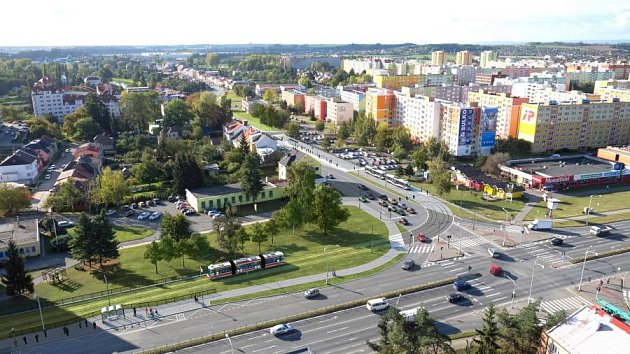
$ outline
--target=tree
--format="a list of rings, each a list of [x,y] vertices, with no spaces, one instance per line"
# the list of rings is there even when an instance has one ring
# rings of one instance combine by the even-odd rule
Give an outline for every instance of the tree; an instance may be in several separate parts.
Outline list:
[[[493,303],[491,303],[486,310],[483,320],[483,325],[482,329],[476,329],[476,336],[473,341],[479,345],[479,350],[483,353],[494,354],[498,352],[499,347],[498,343],[499,337],[499,329],[496,316],[496,310]]]
[[[406,168],[405,166],[404,174],[408,176],[413,176],[414,174],[414,170],[411,164],[407,164]]]
[[[163,123],[165,127],[176,127],[181,129],[188,125],[193,118],[193,114],[188,104],[182,100],[176,99],[168,102],[165,106],[164,110],[165,112],[164,123]]]
[[[278,213],[274,212],[269,220],[264,225],[266,233],[271,236],[271,242],[273,245],[273,236],[276,234],[280,231],[280,224],[277,216],[273,217],[275,216],[273,215]]]
[[[217,101],[216,96],[208,92],[201,92],[203,93],[190,95],[188,101],[192,107],[192,111],[196,119],[196,124],[197,124],[203,127],[217,128],[231,119],[231,108],[226,106],[221,106]],[[221,102],[225,103],[226,101]]]
[[[307,77],[300,77],[298,80],[298,84],[301,86],[308,88],[312,87],[312,85],[311,80]]]
[[[62,137],[61,132],[59,127],[56,123],[52,123],[44,118],[33,118],[28,120],[28,124],[29,134],[31,139],[35,139],[40,138],[45,135],[53,137],[57,139],[61,139]]]
[[[123,113],[123,119],[127,126],[138,131],[142,131],[148,128],[148,123],[160,116],[160,107],[161,101],[157,92],[152,90],[148,92],[124,92],[121,99],[121,109]]]
[[[495,146],[492,150],[493,153],[500,152],[504,152],[508,153],[512,156],[529,156],[531,153],[531,142],[521,139],[511,138],[506,139],[497,139]]]
[[[321,140],[321,147],[324,149],[328,149],[331,145],[330,141],[326,138],[325,138]]]
[[[91,262],[94,255],[94,246],[91,242],[92,236],[94,232],[94,226],[89,216],[85,213],[81,213],[77,220],[74,234],[71,237],[68,243],[72,257],[83,262],[88,261],[89,266],[91,267]]]
[[[256,152],[250,152],[246,158],[240,170],[240,182],[242,190],[253,199],[253,203],[255,204],[259,193],[263,191],[264,185],[261,179],[261,173],[260,158]]]
[[[405,170],[403,166],[399,164],[396,169],[396,175],[401,176],[405,174]]]
[[[193,154],[190,152],[185,151],[177,154],[174,161],[173,168],[173,187],[176,193],[183,196],[185,189],[190,189],[199,187],[203,185],[203,173]]]
[[[290,122],[292,123],[287,124],[286,129],[286,134],[290,137],[295,138],[293,139],[298,139],[300,135],[300,126],[299,124],[295,122]]]
[[[545,323],[545,329],[549,329],[559,324],[565,320],[566,320],[567,316],[566,310],[562,309],[561,310],[553,313],[548,316]]]
[[[193,232],[191,226],[190,220],[183,215],[179,213],[172,216],[168,214],[165,214],[162,219],[160,224],[160,228],[161,236],[167,237],[171,237],[174,241],[178,242],[184,240],[189,239]]]
[[[290,210],[290,214],[299,213],[299,218],[296,216],[291,218],[292,224],[287,225],[293,227],[298,226],[303,222],[307,222],[311,221],[310,206],[312,204],[315,185],[315,170],[308,162],[301,161],[289,167],[287,176],[288,184],[286,191],[286,195],[292,200],[296,202],[289,208],[294,208],[295,212]]]
[[[94,195],[98,203],[105,205],[114,205],[119,206],[124,199],[129,193],[129,184],[125,179],[122,171],[113,171],[108,167],[102,171],[102,174],[97,177],[94,186]]]
[[[419,350],[416,346],[417,337],[416,333],[410,330],[409,326],[405,323],[405,319],[399,313],[395,307],[391,306],[387,313],[380,319],[378,326],[380,334],[380,341],[377,343],[367,341],[368,346],[374,351],[385,354],[395,354],[399,353],[412,354],[418,354]]]
[[[214,67],[218,65],[220,60],[220,58],[218,54],[209,52],[206,55],[205,62],[207,66]]]
[[[502,349],[502,353],[512,354],[523,353],[534,354],[540,341],[540,337],[542,329],[539,325],[539,321],[536,314],[540,305],[540,301],[536,301],[529,304],[514,315],[509,314],[505,308],[498,315],[498,321],[500,328],[500,340],[499,345]]]
[[[422,353],[456,353],[450,345],[450,341],[449,337],[439,332],[434,319],[429,316],[428,312],[422,309],[419,309],[416,316],[417,346],[422,349]]]
[[[155,160],[151,159],[143,159],[140,163],[134,164],[131,170],[133,176],[139,183],[144,184],[153,183],[158,182],[164,179],[164,170],[163,166],[158,164]]]
[[[147,247],[145,250],[144,255],[143,255],[145,260],[146,259],[152,264],[155,266],[155,271],[157,275],[158,273],[158,262],[162,260],[162,252],[160,248],[160,246],[156,241],[152,241]]]
[[[190,245],[188,256],[193,259],[201,260],[206,258],[211,251],[211,247],[209,242],[207,238],[203,235],[198,233],[193,233],[187,241]]]
[[[101,128],[92,118],[88,117],[84,117],[77,120],[74,124],[74,134],[70,138],[76,141],[89,141],[102,132]]]
[[[244,251],[245,244],[248,240],[249,242],[251,238],[251,236],[244,227],[241,227],[237,230],[236,235],[236,239],[238,244],[238,248],[244,256],[245,254],[245,249]]]
[[[93,225],[93,234],[90,240],[94,251],[94,256],[98,257],[99,263],[102,269],[102,263],[104,258],[109,259],[114,259],[119,257],[118,247],[119,243],[115,238],[115,234],[104,210],[102,212],[94,217],[92,221]]]
[[[238,248],[239,241],[237,231],[242,227],[241,222],[228,211],[225,217],[218,218],[213,221],[213,227],[217,235],[217,240],[220,246],[227,251],[232,259],[233,259]]]
[[[19,253],[17,246],[14,240],[8,240],[6,255],[7,256],[7,260],[4,266],[5,268],[5,274],[2,278],[2,282],[6,288],[6,294],[9,296],[19,295],[27,292],[32,293],[34,292],[34,284],[31,275],[26,270],[23,258]]]
[[[323,120],[318,120],[315,124],[315,129],[320,132],[323,132],[325,129],[325,121]]]
[[[262,243],[267,241],[268,240],[268,236],[267,229],[260,223],[255,223],[252,228],[251,241],[257,243],[258,245],[258,251],[260,254],[261,250],[261,245]]]
[[[111,133],[111,115],[106,105],[94,94],[90,92],[86,97],[84,104],[85,109],[87,114],[99,126],[101,131]]]
[[[278,99],[278,95],[275,89],[269,88],[267,88],[263,93],[263,100],[271,104],[272,103],[276,102]]]
[[[350,213],[342,204],[342,200],[340,194],[334,190],[331,186],[325,185],[320,185],[315,188],[313,196],[312,211],[313,220],[318,226],[324,235],[327,235],[330,230],[346,220],[350,217]]]
[[[376,133],[376,129],[374,121],[371,117],[366,116],[364,112],[358,113],[356,118],[353,122],[354,128],[353,130],[355,139],[359,145],[366,146],[373,143],[374,137]]]
[[[13,213],[30,206],[31,195],[27,188],[23,187],[15,187],[5,183],[0,183],[0,211],[4,214],[9,213]]]
[[[442,161],[449,161],[450,155],[448,147],[444,141],[439,140],[435,137],[430,137],[425,143],[424,147],[427,155],[430,160],[435,158],[440,157]]]
[[[499,175],[501,171],[499,165],[503,164],[509,160],[510,160],[510,153],[498,152],[488,156],[485,162],[481,168],[481,171],[485,173],[495,175]]]
[[[69,209],[74,212],[74,208],[76,204],[85,199],[85,194],[80,190],[76,186],[72,180],[68,179],[60,185],[58,190],[53,194],[49,195],[44,205],[46,207],[52,208],[55,211],[65,211]]]
[[[339,128],[337,134],[338,139],[340,139],[344,140],[349,138],[350,136],[350,130],[349,126],[345,123],[344,123],[339,126]]]
[[[374,140],[375,146],[380,150],[384,150],[392,146],[392,130],[384,122],[377,127]]]
[[[441,173],[443,174],[439,174],[436,176],[432,177],[432,182],[435,187],[436,194],[441,197],[445,194],[449,194],[452,187],[452,185],[450,179],[450,175],[447,173]]]

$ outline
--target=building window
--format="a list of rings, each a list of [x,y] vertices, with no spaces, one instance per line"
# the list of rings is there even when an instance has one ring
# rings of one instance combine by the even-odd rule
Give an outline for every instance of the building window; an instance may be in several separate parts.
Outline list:
[[[227,198],[224,198],[224,205],[227,205],[229,202],[229,198],[225,197]]]
[[[261,191],[261,199],[264,199],[265,198],[265,194],[266,194],[264,190],[262,193]]]
[[[206,203],[207,202],[203,201],[201,203],[201,208],[204,209],[206,208]]]
[[[269,191],[269,198],[273,198],[273,191]]]
[[[239,195],[238,200],[239,198],[239,203],[242,203],[243,201],[243,195]]]
[[[247,194],[245,199],[247,203],[248,202],[250,201],[250,196]]]
[[[221,206],[221,200],[219,199],[217,199],[217,208],[220,208]]]
[[[20,254],[24,254],[25,253],[23,248],[20,248],[19,251]]]
[[[209,209],[213,208],[213,200],[209,200],[208,203],[208,208],[211,208]]]
[[[232,204],[235,204],[236,202],[236,197],[234,196],[231,197]]]

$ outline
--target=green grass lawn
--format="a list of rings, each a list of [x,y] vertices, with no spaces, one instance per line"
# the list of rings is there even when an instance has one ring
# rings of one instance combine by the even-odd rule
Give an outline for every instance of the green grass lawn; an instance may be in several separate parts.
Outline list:
[[[489,201],[481,198],[483,193],[465,189],[456,190],[454,187],[448,194],[444,194],[441,198],[447,200],[457,206],[448,205],[452,212],[457,215],[461,210],[474,212],[495,220],[505,220],[506,214],[504,208],[510,213],[512,218],[524,207],[525,203],[523,200],[503,201]],[[428,190],[432,195],[436,195],[435,188],[432,184],[412,182],[413,186]],[[468,218],[472,217],[472,214],[466,213],[464,216]]]
[[[120,242],[124,242],[129,241],[140,239],[148,237],[153,233],[153,229],[144,228],[128,227],[113,225],[113,229],[116,235],[116,239]],[[74,228],[67,230],[69,235],[73,236],[76,232]]]
[[[571,227],[576,227],[587,226],[587,220],[589,225],[598,224],[604,224],[623,221],[630,220],[630,212],[624,212],[622,213],[603,216],[599,216],[591,214],[590,218],[588,220],[584,219],[575,220],[567,219],[556,221],[554,223],[554,228]]]
[[[313,224],[296,230],[295,236],[288,230],[284,230],[275,235],[273,244],[267,242],[262,245],[262,251],[281,251],[285,253],[287,263],[280,267],[224,279],[217,281],[209,281],[205,277],[172,283],[133,292],[128,294],[112,296],[112,303],[133,303],[141,301],[155,301],[216,288],[218,292],[259,284],[264,284],[291,278],[325,272],[327,258],[335,269],[342,269],[360,265],[380,257],[389,250],[389,238],[384,223],[355,207],[347,207],[351,212],[351,218],[328,235],[323,236]],[[200,267],[206,268],[208,264],[229,258],[222,250],[215,248],[203,259],[196,260],[186,259],[184,268],[180,259],[158,263],[159,274],[155,274],[155,267],[143,258],[146,245],[122,250],[117,264],[106,269],[110,288],[151,285],[160,278],[197,273]],[[98,274],[72,268],[67,271],[69,279],[61,285],[41,284],[36,285],[36,292],[44,303],[58,299],[106,290],[103,278]],[[108,302],[105,298],[97,300],[44,310],[45,322],[59,321],[98,310]],[[0,322],[0,337],[8,333],[9,326],[19,329],[34,327],[37,323],[37,312],[12,315],[10,320]],[[245,245],[245,254],[258,254],[258,245],[250,242]],[[217,247],[215,235],[211,232],[208,237],[213,247]],[[328,247],[326,258],[323,254],[324,247],[329,246],[340,245],[340,247]],[[370,233],[373,224],[374,234]]]
[[[243,111],[233,111],[233,117],[237,119],[243,120],[247,120],[252,126],[263,131],[279,131],[282,129],[280,129],[266,125],[260,122],[260,119],[252,116],[248,113]]]
[[[318,170],[321,170],[321,163],[317,160],[313,158],[309,155],[305,155],[303,159],[302,160],[307,162],[308,163],[312,166],[318,168]]]
[[[553,194],[552,197],[559,199],[558,207],[554,212],[553,218],[563,218],[583,215],[584,208],[589,206],[590,196],[593,195],[591,206],[595,213],[624,209],[630,209],[630,203],[627,202],[630,200],[630,185],[619,185],[608,188],[590,188],[587,190],[583,190],[564,193],[561,195]],[[526,216],[524,220],[532,220],[537,218],[544,217],[546,210],[546,203],[540,200]],[[593,219],[596,216],[592,215]]]

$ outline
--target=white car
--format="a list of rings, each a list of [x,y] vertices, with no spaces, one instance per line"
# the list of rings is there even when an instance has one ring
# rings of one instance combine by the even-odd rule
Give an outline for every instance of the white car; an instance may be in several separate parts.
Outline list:
[[[109,209],[111,210],[107,210],[105,214],[107,215],[105,216],[109,216],[107,217],[115,215],[118,212],[115,210]]]
[[[139,220],[144,220],[148,218],[152,214],[148,212],[143,212],[136,218]]]
[[[75,223],[71,221],[67,221],[63,220],[65,221],[59,221],[57,224],[57,226],[64,228],[70,228],[75,226]]]
[[[153,213],[149,216],[149,220],[154,221],[160,218],[163,215],[159,212],[155,212]]]
[[[47,180],[50,180],[51,178],[50,174],[46,174],[44,178]]]
[[[270,333],[275,336],[290,333],[294,330],[293,326],[289,324],[280,324],[275,326],[270,329]]]
[[[217,214],[214,214],[211,216],[213,220],[215,219],[224,217],[225,215],[221,213]]]

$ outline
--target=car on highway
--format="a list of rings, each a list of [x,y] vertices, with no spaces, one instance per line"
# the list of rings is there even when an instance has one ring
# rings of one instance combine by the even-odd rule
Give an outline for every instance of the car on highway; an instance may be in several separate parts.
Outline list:
[[[75,223],[71,221],[70,221],[62,220],[64,221],[59,221],[57,224],[58,227],[67,228],[71,228],[75,226]]]
[[[117,211],[112,209],[106,211],[106,216],[110,217],[116,215]]]
[[[359,184],[358,187],[359,189],[364,190],[368,190],[368,189],[365,185],[361,184]]]
[[[418,232],[417,238],[416,236],[417,241],[422,242],[423,242],[423,243],[428,241],[428,240],[424,233],[420,232],[419,234]]]
[[[446,296],[449,303],[455,303],[464,300],[464,296],[462,294],[458,293],[452,293]]]
[[[161,213],[156,211],[156,212],[151,213],[150,217],[149,215],[149,220],[152,221],[158,220],[162,215]]]
[[[559,246],[563,244],[563,239],[557,237],[553,237],[555,238],[551,239],[551,244],[555,246]]]
[[[411,224],[409,222],[406,218],[402,217],[404,218],[399,219],[399,223],[406,226]]]
[[[388,207],[388,205],[389,205],[387,201],[381,200],[379,201],[379,205],[386,207]]]
[[[368,200],[365,196],[361,196],[357,199],[360,199],[358,200],[365,203],[369,201]]]
[[[387,202],[388,198],[387,195],[383,194],[380,194],[378,198],[379,200]]]
[[[270,329],[270,333],[275,336],[291,333],[294,329],[292,325],[290,324],[280,324],[275,326]]]
[[[372,299],[367,301],[366,306],[367,309],[371,311],[380,311],[389,308],[389,304],[387,300],[384,298],[375,298],[377,299]]]
[[[136,218],[139,220],[144,220],[148,218],[152,214],[149,212],[145,212],[147,211],[140,213],[138,217]]]
[[[404,270],[410,270],[414,268],[415,264],[415,262],[411,259],[407,259],[403,261],[401,268]]]
[[[500,276],[502,272],[502,268],[501,267],[496,265],[492,265],[490,268],[489,272],[494,275],[496,276]]]
[[[462,280],[458,280],[453,283],[453,288],[457,291],[462,291],[470,289],[472,287],[470,283],[467,282]]]
[[[373,193],[369,192],[371,193],[367,193],[365,196],[370,200],[374,200],[376,199]]]
[[[306,299],[310,299],[316,297],[320,295],[320,293],[319,289],[315,288],[310,288],[312,289],[309,289],[304,292],[304,296]]]

